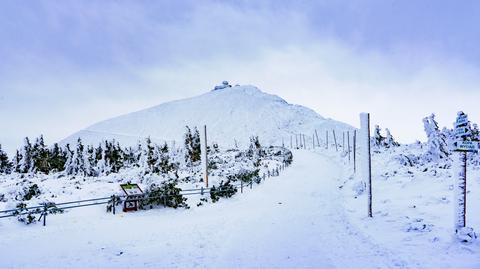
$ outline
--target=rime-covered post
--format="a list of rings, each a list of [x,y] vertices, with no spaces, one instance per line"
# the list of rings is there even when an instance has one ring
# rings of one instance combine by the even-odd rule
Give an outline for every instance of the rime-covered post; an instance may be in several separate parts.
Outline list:
[[[354,173],[356,173],[356,141],[357,139],[356,130],[354,130],[353,137],[353,157],[354,169]]]
[[[462,228],[466,227],[466,223],[467,183],[467,152],[474,152],[478,150],[478,145],[476,142],[472,142],[472,134],[470,124],[468,120],[468,116],[462,112],[458,112],[455,124],[456,145],[455,162],[455,228],[457,232]]]
[[[334,141],[336,150],[338,153],[338,148],[336,136],[335,130],[332,130],[333,134]]]
[[[208,126],[204,125],[204,129],[202,143],[203,141],[202,150],[202,161],[204,169],[203,170],[204,175],[204,179],[206,186],[207,189],[208,187],[208,164],[207,145],[207,127]]]
[[[304,149],[308,148],[306,146],[306,141],[305,134],[302,134],[303,138],[303,145]]]
[[[371,163],[370,140],[370,113],[360,113],[361,129],[361,142],[360,147],[362,151],[361,156],[362,157],[361,164],[363,176],[366,183],[368,199],[368,217],[373,217],[372,210],[372,190],[371,167]]]
[[[315,148],[315,137],[313,133],[312,138],[312,144],[314,150]]]
[[[293,138],[291,134],[290,139],[290,148],[293,149]]]
[[[329,140],[328,129],[326,132],[326,148],[328,151],[329,144]]]
[[[298,149],[298,136],[296,133],[295,135],[296,149]]]
[[[350,133],[351,132],[347,131],[347,137],[348,157],[349,164],[350,164],[351,158],[350,142]]]
[[[321,147],[320,144],[317,131],[315,128],[315,134],[317,141],[318,148],[319,147]]]
[[[342,149],[345,153],[345,132],[342,132]]]

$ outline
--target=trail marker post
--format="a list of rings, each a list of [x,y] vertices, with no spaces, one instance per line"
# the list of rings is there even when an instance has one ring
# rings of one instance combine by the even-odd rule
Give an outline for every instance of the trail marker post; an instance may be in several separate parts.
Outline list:
[[[467,181],[467,156],[468,152],[478,152],[479,146],[478,142],[472,141],[472,134],[469,120],[467,115],[462,112],[458,112],[455,124],[455,131],[456,139],[455,146],[456,156],[455,160],[456,164],[455,191],[455,229],[457,234],[461,228],[466,227]]]
[[[368,217],[373,217],[372,210],[372,188],[371,167],[371,163],[370,140],[370,113],[361,113],[360,116],[361,125],[362,141],[361,147],[362,151],[362,171],[364,179],[366,183],[368,198]]]
[[[204,125],[203,139],[202,152],[203,170],[205,185],[207,189],[208,187],[208,163],[207,142],[207,127],[208,126]]]

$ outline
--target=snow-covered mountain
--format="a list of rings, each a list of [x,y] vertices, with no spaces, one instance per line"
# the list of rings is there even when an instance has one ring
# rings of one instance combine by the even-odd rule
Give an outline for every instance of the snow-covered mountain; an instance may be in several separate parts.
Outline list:
[[[105,139],[115,139],[121,143],[126,145],[135,143],[140,139],[150,136],[154,142],[181,142],[187,125],[200,127],[207,124],[209,141],[218,143],[223,146],[231,146],[236,143],[240,146],[246,145],[251,135],[258,135],[263,144],[280,145],[283,141],[289,145],[291,135],[303,133],[310,142],[315,128],[321,140],[325,135],[325,131],[334,129],[341,131],[354,128],[346,124],[324,118],[311,109],[302,106],[290,104],[278,96],[265,93],[253,86],[231,86],[225,83],[211,91],[195,97],[166,103],[153,107],[100,122],[76,133],[63,140],[61,144],[72,143],[80,137],[85,143],[96,144]]]

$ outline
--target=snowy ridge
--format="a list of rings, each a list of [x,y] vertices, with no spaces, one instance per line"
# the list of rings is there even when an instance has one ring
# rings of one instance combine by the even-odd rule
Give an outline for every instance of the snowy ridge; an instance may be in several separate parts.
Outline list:
[[[61,144],[72,143],[80,137],[85,142],[91,144],[97,144],[106,139],[115,139],[122,144],[129,145],[134,144],[140,139],[150,136],[155,142],[172,142],[181,143],[186,125],[199,127],[207,124],[209,140],[228,147],[235,145],[244,146],[248,145],[249,137],[256,134],[263,144],[280,145],[283,139],[285,143],[289,143],[290,135],[302,133],[311,136],[311,131],[317,129],[320,137],[325,130],[336,129],[340,130],[353,129],[353,127],[343,123],[324,118],[311,109],[302,106],[290,104],[278,96],[265,93],[253,86],[231,86],[211,91],[202,95],[186,99],[174,101],[100,122],[76,133],[63,140]]]

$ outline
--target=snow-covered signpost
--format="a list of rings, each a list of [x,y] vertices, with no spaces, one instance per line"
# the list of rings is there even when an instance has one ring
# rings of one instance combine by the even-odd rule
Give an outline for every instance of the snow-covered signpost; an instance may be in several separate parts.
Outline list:
[[[208,126],[204,125],[204,129],[202,143],[203,144],[201,148],[202,154],[202,162],[204,169],[203,168],[204,175],[204,179],[206,186],[207,189],[208,187],[208,164],[207,145],[207,127]]]
[[[369,113],[360,113],[361,129],[361,142],[360,146],[361,152],[360,157],[361,155],[361,164],[363,176],[366,183],[368,198],[368,217],[373,217],[372,210],[372,191],[371,168],[371,163],[370,140],[370,117]]]
[[[458,236],[463,238],[472,234],[471,239],[474,235],[472,228],[466,228],[466,221],[467,177],[467,152],[478,152],[478,142],[472,141],[472,135],[470,123],[466,114],[462,112],[458,112],[455,124],[455,134],[456,138],[455,147],[456,154],[455,159],[456,164],[455,191],[455,229]]]

